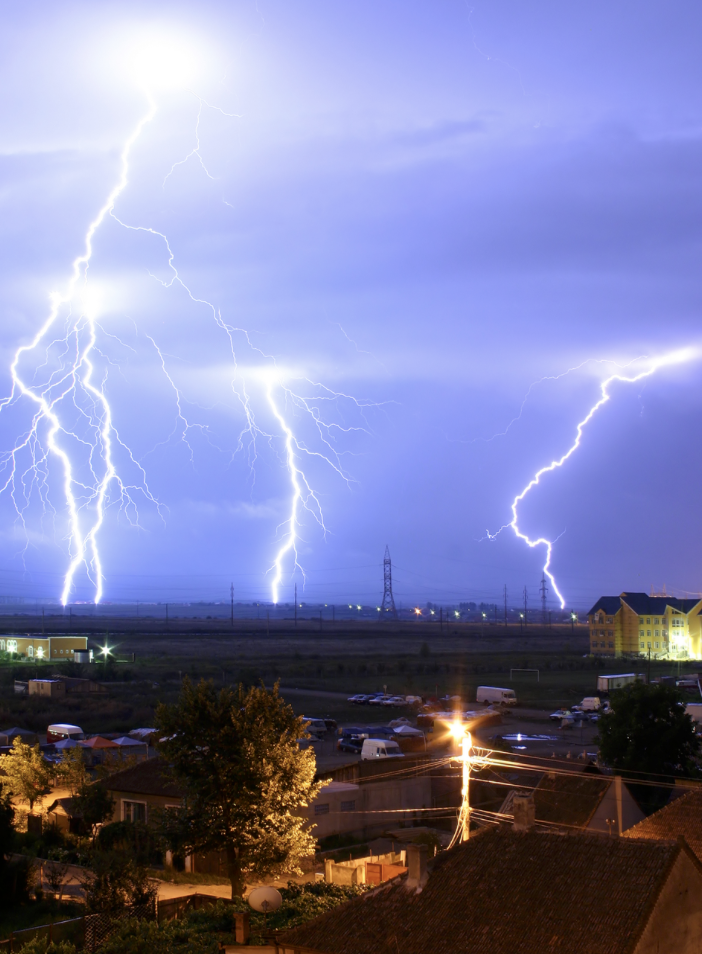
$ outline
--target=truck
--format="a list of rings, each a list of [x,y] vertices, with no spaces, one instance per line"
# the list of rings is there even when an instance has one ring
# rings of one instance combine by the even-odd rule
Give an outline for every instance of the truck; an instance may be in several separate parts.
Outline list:
[[[626,674],[606,675],[597,676],[597,688],[598,692],[608,693],[613,690],[621,688],[634,683],[637,679],[637,673],[624,673]]]
[[[494,703],[506,705],[517,705],[517,699],[514,690],[502,688],[485,686],[480,686],[477,688],[476,701],[479,703],[483,702],[489,704]]]
[[[363,740],[361,752],[361,760],[368,760],[382,758],[400,758],[404,757],[399,745],[397,742],[385,739],[379,739],[367,738]]]
[[[82,729],[78,726],[67,724],[53,724],[48,726],[47,731],[47,743],[59,742],[66,739],[70,739],[74,741],[81,741],[85,739],[85,735]]]

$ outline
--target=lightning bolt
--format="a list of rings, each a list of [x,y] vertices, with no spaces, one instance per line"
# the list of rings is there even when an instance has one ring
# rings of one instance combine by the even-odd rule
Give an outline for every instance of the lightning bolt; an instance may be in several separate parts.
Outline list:
[[[304,573],[298,556],[302,511],[309,512],[326,537],[327,530],[320,500],[302,461],[315,459],[330,469],[350,487],[352,479],[343,467],[336,441],[353,432],[371,432],[364,410],[379,405],[330,388],[303,375],[290,378],[276,365],[276,359],[253,344],[249,332],[228,323],[213,303],[195,294],[179,273],[169,237],[151,226],[127,223],[115,213],[115,204],[129,184],[130,155],[138,138],[157,113],[155,100],[147,93],[148,108],[121,149],[119,178],[85,232],[84,251],[74,259],[65,292],[52,294],[50,313],[29,344],[19,346],[11,364],[12,389],[0,402],[0,413],[24,399],[34,408],[28,429],[0,459],[0,493],[8,491],[29,546],[25,516],[34,492],[38,493],[45,512],[55,516],[49,491],[51,459],[59,462],[68,526],[68,564],[60,599],[65,606],[73,594],[77,572],[84,567],[96,604],[103,598],[104,578],[99,542],[107,507],[116,499],[132,525],[138,526],[137,491],[161,513],[162,506],[150,490],[145,469],[119,435],[106,391],[107,371],[100,373],[96,358],[112,363],[98,346],[97,309],[87,280],[95,234],[108,216],[125,230],[147,232],[163,245],[170,274],[166,279],[151,275],[165,290],[180,286],[194,305],[206,308],[227,342],[231,361],[231,391],[244,417],[233,454],[247,452],[252,483],[261,440],[274,451],[282,438],[282,462],[288,473],[290,492],[288,513],[281,526],[285,535],[273,562],[272,599],[277,603],[289,556],[292,570]],[[169,367],[168,355],[151,335],[145,335],[157,356],[160,369],[174,396],[175,418],[172,432],[152,449],[177,439],[187,446],[192,462],[194,452],[188,436],[195,430],[211,441],[208,425],[194,422],[185,407],[196,404],[186,399]],[[258,425],[253,396],[263,378],[265,405],[277,426],[277,435]],[[217,110],[200,98],[195,128],[195,148],[167,173],[164,184],[179,165],[196,156],[206,176],[212,178],[201,155],[199,129],[203,106]],[[340,411],[344,403],[364,420],[361,426],[340,423],[325,411],[332,405]],[[294,429],[293,416],[305,415],[312,426],[316,446],[310,446]],[[134,484],[121,477],[114,453],[119,448],[139,475]],[[249,368],[238,365],[235,337],[240,335],[255,361]],[[44,363],[37,361],[32,379],[22,370],[26,357],[44,350]],[[303,380],[303,388],[293,387],[291,380]],[[87,476],[80,475],[81,459]]]
[[[554,574],[550,571],[554,542],[544,537],[531,538],[518,527],[518,509],[520,504],[533,489],[540,484],[542,477],[562,467],[581,445],[584,430],[600,409],[611,400],[609,389],[614,382],[632,384],[651,376],[663,367],[690,361],[698,357],[698,352],[692,348],[685,348],[649,360],[649,366],[638,373],[628,375],[616,372],[600,383],[600,398],[590,409],[584,418],[577,424],[575,437],[572,444],[564,454],[538,470],[526,486],[514,499],[511,504],[512,520],[493,534],[487,533],[487,537],[493,541],[504,529],[511,528],[519,539],[523,541],[531,548],[542,546],[546,547],[546,559],[543,570],[559,600],[561,609],[565,608],[565,600],[557,585]]]
[[[26,531],[24,515],[33,486],[39,485],[41,499],[47,503],[48,456],[56,457],[63,472],[63,488],[69,520],[68,532],[70,563],[64,578],[61,600],[65,606],[72,590],[76,571],[83,564],[94,587],[95,602],[99,602],[103,588],[102,566],[97,545],[97,535],[102,526],[110,483],[118,481],[123,507],[133,503],[128,487],[119,477],[112,458],[113,440],[121,443],[112,423],[112,412],[104,390],[104,379],[99,387],[93,381],[94,367],[91,355],[96,351],[96,326],[94,309],[89,302],[74,314],[71,307],[80,296],[80,284],[87,291],[88,270],[93,254],[93,241],[95,234],[128,184],[130,154],[143,129],[155,117],[156,103],[149,97],[147,110],[124,144],[120,158],[120,176],[85,233],[84,251],[74,259],[66,290],[52,295],[49,315],[30,343],[18,347],[10,367],[12,385],[10,395],[0,400],[0,413],[24,397],[36,407],[28,430],[0,460],[0,466],[6,474],[0,493],[9,489],[20,522]],[[44,345],[49,363],[50,335],[57,324],[63,306],[69,306],[68,329],[62,339],[66,356],[72,351],[72,360],[50,375],[43,385],[26,382],[20,367],[23,358]],[[71,455],[62,444],[63,437],[88,447],[91,481],[88,485],[77,477]],[[94,437],[88,443],[69,422],[62,406],[71,403],[81,421],[87,421]],[[26,470],[21,471],[20,454],[29,450],[30,462]],[[102,461],[102,477],[96,473],[92,462],[96,453]],[[80,516],[93,503],[93,516],[83,521]],[[157,503],[144,483],[140,489],[152,502]],[[87,410],[79,405],[88,397]],[[41,432],[45,425],[46,433],[43,444]]]

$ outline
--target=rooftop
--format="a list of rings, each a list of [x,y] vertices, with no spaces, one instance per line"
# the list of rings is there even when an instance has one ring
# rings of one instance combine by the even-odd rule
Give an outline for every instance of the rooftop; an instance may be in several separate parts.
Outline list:
[[[695,788],[672,802],[623,833],[628,838],[653,839],[657,840],[674,839],[682,836],[702,863],[702,788]]]
[[[426,954],[451,954],[463,950],[476,954],[582,954],[583,950],[605,954],[625,954],[634,948],[671,868],[682,851],[688,854],[702,870],[685,844],[624,839],[581,833],[564,835],[534,831],[516,832],[506,826],[481,831],[467,842],[437,857],[423,891],[408,887],[403,876],[282,935],[283,945],[299,945],[324,954]]]
[[[180,800],[183,791],[167,776],[167,765],[160,756],[142,762],[134,766],[113,774],[106,779],[104,784],[106,789],[111,792],[124,792],[138,794],[176,798]]]

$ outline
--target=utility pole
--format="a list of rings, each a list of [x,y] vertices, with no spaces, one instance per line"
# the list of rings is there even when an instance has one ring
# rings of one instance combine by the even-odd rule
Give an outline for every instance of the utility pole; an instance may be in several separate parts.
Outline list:
[[[504,621],[505,629],[507,626],[507,586],[505,583],[504,588]]]
[[[383,596],[381,607],[381,611],[389,611],[394,619],[397,619],[397,613],[392,590],[392,567],[389,546],[386,546],[383,563],[383,581],[384,585]]]
[[[294,608],[294,622],[295,628],[297,625],[297,585],[295,582],[294,593],[294,597],[295,601]]]
[[[470,817],[469,786],[470,776],[470,760],[471,734],[466,732],[463,736],[462,741],[462,826],[461,841],[469,841]]]
[[[232,581],[230,586],[231,608],[231,625],[233,628],[234,622],[234,586]]]
[[[523,614],[524,622],[524,626],[528,625],[527,606],[527,589],[526,584],[523,591],[524,599],[524,616]]]
[[[547,595],[548,589],[546,586],[545,577],[545,573],[543,573],[540,587],[540,591],[542,606],[542,623],[545,628],[547,621],[546,597]]]

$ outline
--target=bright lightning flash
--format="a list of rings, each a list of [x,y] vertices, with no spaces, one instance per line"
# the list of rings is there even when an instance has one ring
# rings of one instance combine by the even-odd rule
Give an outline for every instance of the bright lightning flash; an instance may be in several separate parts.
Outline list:
[[[614,373],[600,383],[600,398],[590,409],[587,414],[577,425],[575,438],[571,446],[562,456],[539,469],[527,485],[514,499],[511,506],[512,520],[493,534],[488,534],[489,539],[493,539],[504,529],[511,527],[517,537],[531,548],[543,545],[546,549],[546,559],[542,570],[548,578],[560,602],[561,609],[565,608],[565,600],[557,585],[553,574],[550,569],[554,542],[542,536],[533,540],[520,529],[518,523],[518,506],[533,488],[539,485],[543,476],[562,467],[580,446],[584,429],[596,414],[611,398],[610,385],[616,382],[635,383],[649,377],[662,368],[667,366],[689,362],[699,357],[699,351],[693,348],[687,348],[668,353],[658,358],[650,359],[647,367],[639,373],[630,374]]]
[[[97,604],[103,596],[103,566],[97,541],[109,506],[116,503],[132,525],[139,526],[138,497],[161,509],[147,482],[145,470],[119,436],[106,388],[107,371],[99,371],[96,359],[111,363],[98,344],[100,303],[98,290],[87,281],[95,234],[108,216],[127,230],[147,232],[164,245],[171,276],[168,280],[155,279],[165,288],[180,286],[193,304],[205,307],[229,345],[232,374],[229,386],[245,418],[234,452],[247,452],[252,479],[259,438],[273,447],[277,437],[256,424],[252,395],[262,381],[268,415],[272,414],[283,440],[282,463],[288,474],[291,493],[283,540],[273,562],[272,598],[277,604],[285,568],[304,573],[297,557],[301,512],[308,511],[326,535],[320,500],[302,466],[303,459],[315,458],[350,484],[336,445],[338,438],[353,431],[369,432],[363,409],[378,406],[332,390],[302,374],[284,375],[273,358],[252,345],[248,331],[228,325],[212,302],[196,296],[184,282],[174,264],[175,254],[166,235],[148,226],[126,223],[115,215],[115,204],[128,185],[130,154],[138,138],[157,113],[152,90],[183,86],[191,63],[187,53],[164,43],[140,46],[132,64],[133,72],[146,91],[148,108],[123,146],[119,179],[86,231],[83,252],[74,259],[65,291],[52,295],[50,313],[31,341],[18,347],[10,367],[12,384],[10,394],[0,401],[0,413],[28,405],[31,410],[29,425],[10,450],[0,454],[0,494],[8,491],[28,546],[27,512],[35,493],[39,496],[45,517],[55,518],[51,489],[54,462],[59,466],[67,523],[69,564],[63,580],[61,600],[65,606],[74,590],[76,574],[84,567]],[[164,443],[176,438],[193,451],[188,439],[190,431],[197,428],[208,438],[208,428],[187,419],[185,398],[167,364],[166,355],[150,335],[145,335],[158,356],[160,369],[175,397],[175,425]],[[345,426],[322,409],[345,403],[362,416],[365,426]],[[292,414],[305,415],[316,434],[317,450],[293,432]],[[234,335],[242,335],[246,346],[256,357],[249,369],[238,366],[234,343]],[[200,155],[199,122],[203,105],[229,115],[198,98],[200,105],[195,131],[196,147],[168,173],[195,155],[209,177]],[[121,475],[115,453],[118,449],[124,465],[137,473],[131,484]],[[303,387],[294,391],[288,381],[303,380]]]

